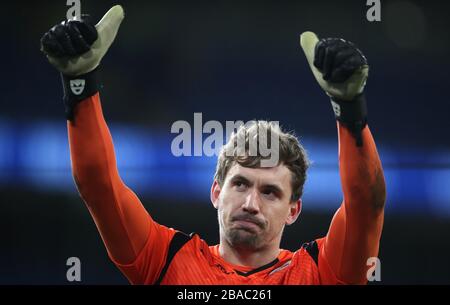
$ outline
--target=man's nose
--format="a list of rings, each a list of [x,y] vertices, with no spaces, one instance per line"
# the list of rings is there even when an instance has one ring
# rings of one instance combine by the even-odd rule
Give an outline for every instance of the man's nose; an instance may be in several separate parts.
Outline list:
[[[259,213],[260,209],[260,198],[258,192],[255,190],[254,190],[247,195],[245,203],[243,207],[244,211],[245,211],[251,214],[255,214]]]

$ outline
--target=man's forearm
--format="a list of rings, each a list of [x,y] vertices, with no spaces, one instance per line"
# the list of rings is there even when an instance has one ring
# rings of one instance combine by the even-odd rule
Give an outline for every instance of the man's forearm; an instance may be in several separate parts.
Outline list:
[[[377,257],[384,219],[385,184],[380,160],[378,156],[373,138],[367,125],[361,132],[363,146],[356,146],[354,134],[338,121],[339,151],[339,162],[341,181],[344,197],[343,203],[334,216],[326,238],[325,247],[322,257],[324,261],[318,266],[325,275],[330,273],[326,267],[330,267],[337,281],[326,282],[331,284],[340,283],[362,284],[366,283],[367,261],[369,257]]]
[[[115,156],[112,138],[102,113],[99,95],[97,94],[77,104],[73,121],[68,121],[68,128],[73,174],[81,196],[87,205],[105,243],[111,258],[117,263],[129,263],[135,260],[147,241],[152,221],[137,196],[124,184],[119,176]]]
[[[81,195],[85,198],[89,198],[95,200],[95,194],[100,194],[99,190],[103,188],[111,188],[111,181],[119,178],[116,163],[112,139],[105,121],[103,117],[99,95],[98,93],[77,105],[75,109],[76,114],[74,120],[67,122],[73,175]]]
[[[368,215],[382,211],[385,203],[386,191],[385,182],[381,163],[373,137],[367,125],[362,131],[363,146],[359,147],[355,144],[355,139],[351,132],[342,123],[338,122],[339,154],[339,164],[342,187],[347,208],[352,209],[357,209],[369,213]]]

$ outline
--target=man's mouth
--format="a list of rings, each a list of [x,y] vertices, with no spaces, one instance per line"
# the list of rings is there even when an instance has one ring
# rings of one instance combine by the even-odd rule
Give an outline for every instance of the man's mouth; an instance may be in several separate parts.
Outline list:
[[[245,220],[236,220],[233,222],[239,226],[237,227],[243,228],[241,229],[246,229],[254,231],[257,230],[261,229],[261,227],[255,223],[251,221]]]
[[[256,221],[248,218],[240,217],[233,220],[234,225],[235,224],[240,228],[248,230],[255,231],[262,229],[263,227],[262,223],[260,221]]]

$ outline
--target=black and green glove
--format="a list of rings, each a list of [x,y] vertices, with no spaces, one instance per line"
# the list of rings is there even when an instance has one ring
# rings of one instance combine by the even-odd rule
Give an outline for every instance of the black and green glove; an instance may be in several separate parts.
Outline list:
[[[346,126],[347,126],[355,137],[358,146],[362,146],[362,141],[361,132],[367,124],[367,107],[364,92],[364,87],[367,81],[369,68],[367,60],[360,50],[352,43],[339,38],[331,38],[319,39],[313,32],[306,32],[301,35],[300,42],[314,76],[321,87],[330,97],[335,117]]]
[[[46,55],[49,61],[57,70],[61,72],[64,90],[64,101],[66,109],[66,116],[68,120],[73,120],[73,111],[76,104],[90,96],[94,95],[98,91],[98,87],[95,72],[101,61],[114,40],[117,34],[120,25],[124,17],[124,13],[123,9],[120,5],[116,5],[107,12],[97,25],[93,25],[88,18],[82,18],[82,20],[68,20],[56,25],[43,35],[41,39],[41,49]]]

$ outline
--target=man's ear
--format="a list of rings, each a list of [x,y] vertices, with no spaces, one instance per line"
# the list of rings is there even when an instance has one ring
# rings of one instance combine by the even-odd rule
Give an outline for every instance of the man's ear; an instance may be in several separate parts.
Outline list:
[[[289,225],[293,224],[297,219],[301,212],[302,206],[302,201],[303,200],[299,199],[295,202],[291,202],[290,205],[289,212],[288,216],[286,220],[286,224]]]
[[[217,210],[218,207],[218,199],[220,194],[221,188],[217,180],[214,180],[214,181],[211,187],[210,198],[213,205]]]

